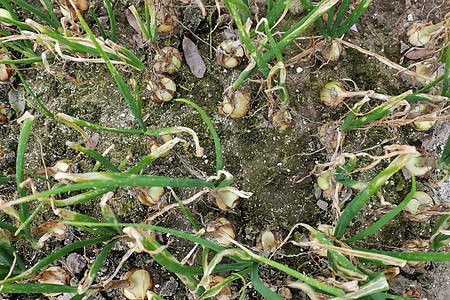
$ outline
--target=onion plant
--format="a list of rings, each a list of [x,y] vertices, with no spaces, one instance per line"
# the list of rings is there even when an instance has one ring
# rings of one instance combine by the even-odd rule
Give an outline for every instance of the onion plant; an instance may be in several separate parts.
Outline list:
[[[8,19],[4,17],[0,17],[1,22],[8,23],[16,26],[20,34],[13,34],[5,30],[0,31],[6,37],[2,38],[3,45],[20,53],[27,58],[19,60],[11,61],[7,60],[0,63],[5,64],[12,62],[17,64],[22,63],[45,63],[45,61],[51,61],[56,59],[55,55],[62,59],[69,59],[73,53],[87,53],[93,55],[100,56],[100,53],[92,42],[81,37],[75,32],[62,27],[55,15],[55,13],[49,0],[43,0],[45,12],[22,0],[0,0],[0,2],[10,13],[13,19]],[[125,63],[137,69],[144,70],[144,65],[132,52],[125,48],[115,44],[116,38],[116,24],[110,0],[104,0],[108,13],[111,29],[107,35],[98,22],[100,30],[103,34],[103,39],[96,39],[102,46],[102,50],[106,52],[109,58],[115,62],[121,64]],[[13,3],[28,11],[40,19],[42,23],[36,22],[29,19],[24,21],[20,21],[9,3]],[[51,54],[47,55],[42,55],[32,48],[35,43],[42,45]],[[97,15],[93,14],[95,20]],[[104,43],[109,40],[109,44]]]
[[[394,112],[402,102],[405,104],[417,102],[443,102],[448,101],[449,94],[450,70],[450,55],[449,46],[442,48],[441,52],[445,65],[444,74],[418,91],[414,93],[410,91],[394,97],[387,97],[387,100],[369,112],[364,114],[360,114],[360,110],[366,102],[365,100],[356,103],[348,114],[343,123],[338,130],[342,131],[349,130],[363,126],[370,126],[373,122],[381,120]],[[368,187],[359,194],[345,209],[338,221],[335,237],[340,238],[343,236],[346,227],[365,202],[363,193],[368,193],[372,194],[373,190]],[[434,250],[438,250],[448,243],[450,239],[450,228],[448,224],[448,215],[444,214],[436,224],[434,228],[430,246]],[[415,180],[413,175],[413,187],[411,191],[402,203],[389,213],[384,216],[374,225],[353,237],[345,240],[347,242],[353,242],[370,234],[377,230],[408,204],[414,195],[415,185]],[[447,141],[438,164],[441,169],[448,171],[450,170],[450,137],[447,137]],[[440,97],[424,94],[425,92],[441,82]],[[337,174],[336,181],[349,185],[351,182],[342,179],[342,174]],[[377,182],[372,181],[370,185]]]
[[[370,124],[371,122],[379,120],[391,113],[396,109],[401,101],[405,101],[411,103],[422,101],[423,102],[441,102],[448,101],[450,94],[449,84],[450,80],[450,55],[448,50],[448,46],[441,48],[441,57],[443,57],[442,62],[445,63],[444,73],[436,79],[416,92],[415,93],[407,92],[397,96],[387,96],[387,100],[383,103],[369,112],[358,117],[356,117],[365,101],[362,101],[355,104],[352,110],[347,116],[343,124],[340,128],[340,131],[348,130],[365,125]],[[424,94],[426,92],[441,83],[443,84],[440,90],[440,97]],[[440,164],[444,169],[448,169],[445,164],[449,157],[448,150],[444,150]]]
[[[348,31],[352,27],[365,11],[373,0],[360,0],[358,4],[348,17],[344,20],[349,9],[353,1],[351,0],[342,0],[339,6],[333,5],[329,10],[325,25],[320,18],[315,21],[315,24],[322,36],[328,40],[332,40],[340,37]],[[315,8],[311,1],[307,0],[301,0],[302,4],[310,11]]]
[[[283,78],[282,74],[286,72],[282,54],[284,49],[293,42],[297,38],[314,22],[318,28],[321,34],[326,38],[331,40],[344,34],[358,19],[367,8],[372,0],[366,0],[361,2],[345,21],[344,20],[346,14],[352,1],[342,1],[334,22],[333,20],[335,7],[339,0],[323,0],[316,7],[308,0],[302,1],[302,3],[308,10],[308,15],[279,36],[275,32],[277,26],[286,14],[290,4],[289,0],[278,1],[274,4],[272,0],[268,0],[267,4],[268,10],[267,15],[260,20],[253,29],[251,28],[252,18],[250,10],[246,1],[235,1],[225,0],[224,2],[231,14],[239,31],[240,37],[249,52],[251,56],[251,62],[232,85],[230,89],[235,90],[252,74],[259,69],[268,81],[268,91],[276,90],[279,101],[272,101],[271,105],[275,105],[280,102],[277,113],[270,116],[271,120],[280,128],[287,127],[277,125],[281,115],[284,123],[289,123],[291,119],[288,109],[289,96],[284,81],[280,79],[278,83],[273,80],[273,76],[278,70],[281,78]],[[259,51],[251,39],[258,35],[262,37],[264,52]],[[328,12],[328,18],[326,30],[320,19],[321,15]],[[266,63],[276,57],[277,63],[270,71]]]

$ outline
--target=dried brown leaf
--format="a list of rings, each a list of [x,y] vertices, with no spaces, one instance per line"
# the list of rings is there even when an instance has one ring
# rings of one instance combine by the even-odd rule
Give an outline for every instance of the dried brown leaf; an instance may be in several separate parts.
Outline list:
[[[184,38],[182,44],[185,59],[190,69],[194,76],[198,78],[203,78],[206,71],[206,66],[199,52],[197,47],[189,38],[185,37]]]
[[[431,55],[437,51],[433,49],[414,49],[410,51],[408,51],[405,55],[405,57],[411,60],[419,60]]]

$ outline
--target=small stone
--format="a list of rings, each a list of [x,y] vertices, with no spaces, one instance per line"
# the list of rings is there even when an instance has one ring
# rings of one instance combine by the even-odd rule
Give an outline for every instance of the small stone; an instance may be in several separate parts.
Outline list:
[[[82,255],[75,253],[70,253],[67,257],[66,262],[68,270],[74,274],[78,274],[81,273],[86,266],[86,262]]]
[[[173,296],[178,287],[178,282],[172,277],[170,277],[168,281],[164,284],[159,292],[159,296],[165,297],[172,296]]]
[[[72,299],[73,295],[70,293],[65,293],[61,295],[60,295],[53,299],[62,300],[68,300]]]
[[[328,204],[327,202],[322,200],[318,200],[317,202],[317,206],[321,209],[323,210],[327,210]]]

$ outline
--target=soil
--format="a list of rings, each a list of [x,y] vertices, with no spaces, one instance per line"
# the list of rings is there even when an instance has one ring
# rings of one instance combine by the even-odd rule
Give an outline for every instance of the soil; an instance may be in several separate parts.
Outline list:
[[[185,35],[196,43],[207,68],[204,78],[195,78],[185,61],[173,79],[177,84],[177,97],[193,101],[205,111],[217,131],[222,145],[224,169],[234,176],[234,187],[254,194],[248,199],[241,199],[237,207],[229,211],[220,211],[207,195],[188,206],[195,219],[204,227],[211,218],[225,217],[235,225],[238,242],[253,248],[264,230],[277,230],[285,238],[296,223],[305,223],[313,226],[336,223],[336,215],[330,198],[320,192],[314,176],[308,177],[300,183],[295,182],[309,175],[316,164],[328,162],[334,152],[317,138],[318,127],[325,123],[339,120],[349,111],[345,105],[333,110],[321,104],[318,93],[328,81],[345,81],[353,89],[370,90],[387,95],[398,95],[410,89],[417,90],[420,85],[374,58],[347,47],[338,62],[328,64],[312,57],[297,61],[288,67],[287,86],[290,97],[289,107],[295,123],[287,130],[279,131],[270,123],[268,103],[261,80],[262,74],[258,72],[242,85],[252,94],[252,106],[247,116],[236,120],[217,113],[223,93],[247,66],[248,60],[235,69],[223,69],[215,61],[214,50],[228,35],[237,33],[228,21],[220,22],[213,1],[205,2],[207,16],[203,18],[197,6],[184,4],[175,6],[181,24],[171,34],[158,34],[157,43],[159,47],[169,45],[182,50],[181,43]],[[104,64],[56,62],[53,69],[70,76],[73,80],[52,74],[34,65],[21,66],[24,77],[34,94],[51,110],[107,127],[138,129],[138,125]],[[192,128],[198,135],[205,154],[200,159],[193,155],[195,148],[191,145],[187,152],[177,146],[169,156],[158,160],[143,170],[143,174],[158,175],[179,178],[192,178],[215,175],[215,157],[213,140],[205,123],[193,108],[179,102],[159,104],[150,101],[144,90],[156,47],[138,48],[139,39],[136,33],[128,24],[123,12],[133,1],[117,0],[114,7],[118,26],[118,43],[132,50],[148,67],[148,72],[120,68],[124,80],[135,79],[141,91],[143,115],[147,116],[146,126],[151,129],[179,126]],[[407,0],[403,1],[379,0],[373,2],[356,24],[357,31],[349,30],[342,39],[407,67],[414,62],[403,57],[409,47],[405,38],[406,28],[419,18],[438,23],[450,12],[450,3],[445,0]],[[51,165],[62,158],[73,161],[72,173],[90,172],[96,161],[67,147],[66,142],[86,144],[82,136],[72,128],[51,120],[27,104],[27,109],[35,118],[25,158],[25,170],[31,171]],[[419,132],[406,125],[398,128],[377,126],[366,130],[351,130],[346,135],[342,151],[351,153],[365,151],[373,155],[381,155],[386,139],[391,144],[405,144],[419,147],[436,136],[428,146],[435,157],[439,157],[446,139],[447,121],[440,121],[427,132]],[[390,293],[402,296],[405,291],[416,288],[421,298],[434,299],[450,299],[450,265],[446,263],[432,263],[420,269],[404,268],[392,281]],[[375,233],[354,246],[383,250],[400,249],[403,242],[415,238],[429,239],[437,216],[421,223],[412,221],[402,214]],[[147,137],[140,135],[125,135],[97,131],[99,138],[97,149],[100,153],[114,145],[107,157],[117,167],[128,154],[133,155],[125,168],[130,167],[147,154]],[[168,299],[187,299],[185,288],[175,276],[157,264],[147,254],[135,254],[126,261],[120,274],[133,267],[143,267],[149,270],[154,278],[156,292]],[[331,276],[325,263],[307,248],[287,244],[272,258],[310,276]],[[136,191],[130,188],[116,189],[113,208],[121,222],[141,222],[154,212],[155,208],[144,206],[137,200]],[[0,125],[0,146],[4,148],[0,160],[0,172],[11,175],[15,173],[15,160],[20,126],[12,120]],[[83,231],[71,227],[63,240],[51,239],[38,251],[30,249],[23,240],[14,245],[29,267],[56,249],[86,236]],[[78,283],[99,249],[90,248],[58,260],[55,265],[67,267],[74,285]],[[386,200],[394,204],[399,204],[409,191],[410,180],[399,172],[381,189]],[[382,207],[374,196],[364,211],[349,227],[347,235],[351,236],[368,226],[381,216],[375,209]],[[181,210],[175,209],[157,219],[154,224],[192,233],[193,228]],[[111,274],[127,250],[126,244],[121,242],[116,245],[100,270],[98,279]],[[426,179],[418,179],[418,188],[431,194],[437,203],[445,202],[448,195],[448,182],[441,188],[433,188]],[[286,284],[286,276],[263,266],[260,275],[265,282],[276,290]],[[2,85],[0,93],[7,104],[10,87],[17,90],[19,99],[32,100],[16,74],[11,80],[11,85]],[[180,261],[194,245],[176,239],[168,248]],[[296,45],[289,46],[282,54],[285,62],[308,47],[309,39],[299,39]],[[93,217],[99,217],[98,199],[71,208]],[[14,183],[0,185],[1,197],[8,202],[16,198]],[[385,162],[353,179],[369,181],[387,166]],[[119,290],[109,290],[97,294],[91,299],[124,299]],[[299,3],[291,1],[292,24],[306,14]],[[46,207],[32,223],[38,225],[54,217],[51,207]],[[193,189],[175,189],[176,194],[182,199],[187,199],[199,190]],[[97,16],[108,16],[101,1],[93,1],[92,6]],[[295,229],[292,239],[301,242],[308,237],[307,229]],[[251,7],[260,17],[264,15],[264,5],[259,3]],[[291,289],[294,299],[307,299],[303,293]],[[312,25],[302,36],[319,35]],[[256,292],[249,287],[248,299],[260,299]],[[173,200],[167,191],[162,200],[164,205]],[[46,298],[41,295],[30,295],[20,299]],[[16,299],[18,295],[4,295],[0,299]],[[36,182],[39,191],[47,188],[42,182]],[[166,243],[171,237],[161,234],[160,239]],[[94,19],[87,17],[88,23],[95,29]],[[191,136],[181,133],[182,138],[192,142]],[[0,219],[11,222],[9,217],[1,213]],[[237,282],[231,289],[236,293],[240,288]],[[91,138],[96,131],[85,129]],[[357,100],[353,99],[347,104],[350,108]],[[363,166],[370,162],[363,159],[359,163]],[[381,102],[370,103],[372,108]],[[135,6],[142,7],[142,0]],[[40,1],[32,1],[37,7]]]

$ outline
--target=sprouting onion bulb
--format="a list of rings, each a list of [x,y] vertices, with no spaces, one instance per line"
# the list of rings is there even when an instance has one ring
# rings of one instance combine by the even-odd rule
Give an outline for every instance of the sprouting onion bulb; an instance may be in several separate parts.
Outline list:
[[[12,65],[10,64],[0,64],[0,81],[6,81],[11,78],[14,73],[14,69]],[[9,60],[9,58],[3,49],[0,49],[0,61],[4,61]]]
[[[434,63],[432,62],[427,61],[423,61],[414,65],[411,69],[413,71],[421,75],[427,76],[434,81],[437,77],[437,69]],[[421,77],[415,76],[411,76],[412,80],[425,85],[429,84],[431,81]]]
[[[417,149],[417,152],[413,154],[411,158],[409,159],[405,165],[405,168],[414,175],[417,176],[425,176],[427,175],[434,169],[435,161],[432,155],[426,151],[421,149]]]
[[[293,121],[293,119],[291,113],[287,110],[280,109],[276,111],[270,117],[271,122],[278,130],[282,131],[287,129],[292,125]]]
[[[240,118],[245,116],[248,112],[251,106],[251,97],[249,92],[245,91],[230,91],[224,94],[224,99],[222,105],[218,107],[219,113],[229,116],[232,118]]]
[[[328,172],[326,172],[322,174],[317,178],[317,182],[319,187],[322,191],[327,192],[330,188],[330,173]]]
[[[0,9],[0,17],[6,18],[12,20],[13,20],[13,18],[9,11],[5,9],[1,8],[3,9]],[[3,26],[4,25],[9,27],[14,25],[13,24],[5,22],[0,22]]]
[[[330,42],[326,42],[325,46],[319,49],[318,55],[319,53],[322,57],[319,56],[320,59],[321,57],[323,61],[328,62],[333,62],[337,61],[342,53],[343,49],[342,45],[337,40],[333,40],[330,44]]]
[[[165,191],[164,192],[164,187],[160,187],[154,186],[152,187],[146,187],[138,188],[139,192],[137,196],[139,201],[144,205],[149,206],[153,206],[159,203],[160,200]]]
[[[153,76],[147,83],[146,91],[149,96],[150,100],[151,100],[157,103],[163,103],[172,100],[174,95],[176,91],[176,85],[174,81],[168,76],[162,75],[157,76]]]
[[[60,159],[62,160],[58,160],[56,163],[49,167],[50,170],[55,174],[59,172],[65,172],[65,173],[69,172],[73,164],[71,160],[67,159]]]
[[[428,252],[430,247],[429,242],[430,241],[418,238],[414,238],[416,239],[409,240],[403,243],[401,247],[403,250],[404,248],[406,252]],[[408,261],[407,264],[412,267],[415,268],[423,268],[430,264],[430,261]]]
[[[433,25],[431,22],[425,23],[421,23],[415,23],[411,25],[406,34],[408,38],[408,42],[412,45],[418,47],[422,47],[428,44],[432,38],[433,34],[436,34],[439,30],[443,29],[444,21]]]
[[[431,113],[430,117],[437,117],[437,113],[432,113],[433,109],[433,106],[429,104],[425,103],[418,103],[414,105],[410,111],[410,117],[415,118],[425,114],[429,114]],[[433,126],[436,122],[436,120],[432,120],[428,121],[417,121],[410,123],[411,126],[417,130],[421,131],[425,131],[428,130],[433,127]]]
[[[211,220],[208,224],[206,228],[206,236],[219,245],[225,247],[232,245],[230,239],[234,240],[236,233],[235,229],[232,223],[228,220],[224,218],[218,218]]]
[[[165,32],[169,32],[173,30],[175,28],[173,18],[169,16],[168,17],[162,18],[158,18],[160,21],[158,26],[157,27],[158,31]]]
[[[340,125],[339,123],[335,122],[329,122],[322,125],[318,128],[318,132],[317,136],[321,144],[328,149],[336,149],[338,145],[338,138],[339,132],[338,129]],[[343,140],[344,136],[344,132],[339,133],[342,134],[341,140]]]
[[[150,153],[157,150],[161,145],[159,141],[158,141],[156,137],[150,137],[148,138],[147,149],[149,153],[150,151]],[[172,140],[172,136],[167,134],[160,137],[164,143],[170,142],[168,141]],[[161,157],[165,157],[169,155],[170,154],[170,150],[168,150],[166,151],[159,156]]]
[[[180,53],[177,48],[171,47],[165,47],[156,54],[154,58],[155,63],[154,65],[154,69],[157,73],[164,74],[168,74],[172,75],[178,72],[181,66],[182,59]]]
[[[121,281],[126,281],[127,287],[122,288],[122,292],[124,296],[128,299],[145,299],[146,292],[152,289],[153,285],[153,281],[152,277],[149,272],[143,269],[133,268],[124,275],[124,279]]]
[[[216,300],[223,300],[232,299],[232,292],[228,284],[225,284],[216,295],[211,298],[211,299]],[[209,278],[210,286],[211,288],[221,283],[225,280],[222,276],[218,275],[210,275]]]
[[[328,82],[324,87],[320,93],[320,99],[324,105],[334,108],[335,108],[339,107],[346,98],[339,94],[343,93],[347,92],[347,91],[344,85],[338,82]]]
[[[72,5],[70,0],[59,0],[61,1],[56,1],[58,2],[60,6],[61,12],[64,16],[70,20],[74,21],[78,21],[78,17],[75,10]],[[76,8],[82,15],[86,13],[89,7],[87,0],[72,0],[72,1]]]
[[[35,248],[41,248],[47,240],[51,237],[55,237],[58,239],[63,239],[67,231],[67,225],[56,221],[54,220],[50,220],[46,222],[45,222],[35,229],[35,233],[39,234],[43,233],[43,234],[39,239],[35,245]]]
[[[281,234],[277,231],[273,230],[268,230],[264,231],[260,238],[260,242],[258,243],[257,248],[263,250],[267,252],[274,252],[282,242],[282,238]]]
[[[334,231],[335,228],[333,226],[325,224],[319,224],[317,230],[324,234],[324,235],[329,237],[333,235]],[[317,246],[311,246],[311,248],[317,256],[326,257],[327,255],[327,250],[328,249]],[[310,233],[308,238],[310,242],[314,242],[317,243],[320,241],[311,233]]]
[[[161,32],[169,32],[171,31],[175,28],[174,23],[175,25],[174,17],[176,14],[173,7],[173,3],[171,1],[165,0],[157,0],[153,3],[155,3],[156,9],[157,26],[157,30]]]
[[[434,201],[432,197],[426,193],[422,191],[416,191],[413,197],[404,209],[407,217],[412,220],[419,222],[428,220],[432,215],[427,213],[428,209],[434,205]]]
[[[50,267],[45,270],[41,272],[36,276],[39,283],[51,284],[62,285],[68,285],[69,283],[70,278],[66,271],[63,268],[59,267]],[[43,293],[43,295],[48,296],[56,296],[60,294],[61,293]]]
[[[235,193],[233,191],[229,190],[226,188],[222,188],[212,191],[211,195],[213,196],[213,201],[216,205],[218,207],[222,210],[229,210],[235,208],[239,201],[239,196]]]
[[[327,171],[318,176],[317,181],[317,183],[319,187],[322,191],[323,193],[331,195],[334,190],[331,185],[331,180],[330,173]],[[338,191],[336,192],[341,192],[343,189],[343,185],[340,183],[336,183],[336,187],[334,188]]]
[[[224,67],[229,68],[234,68],[240,64],[244,57],[244,51],[243,47],[239,41],[228,40],[223,42],[219,45],[217,49],[216,56],[218,64]]]

